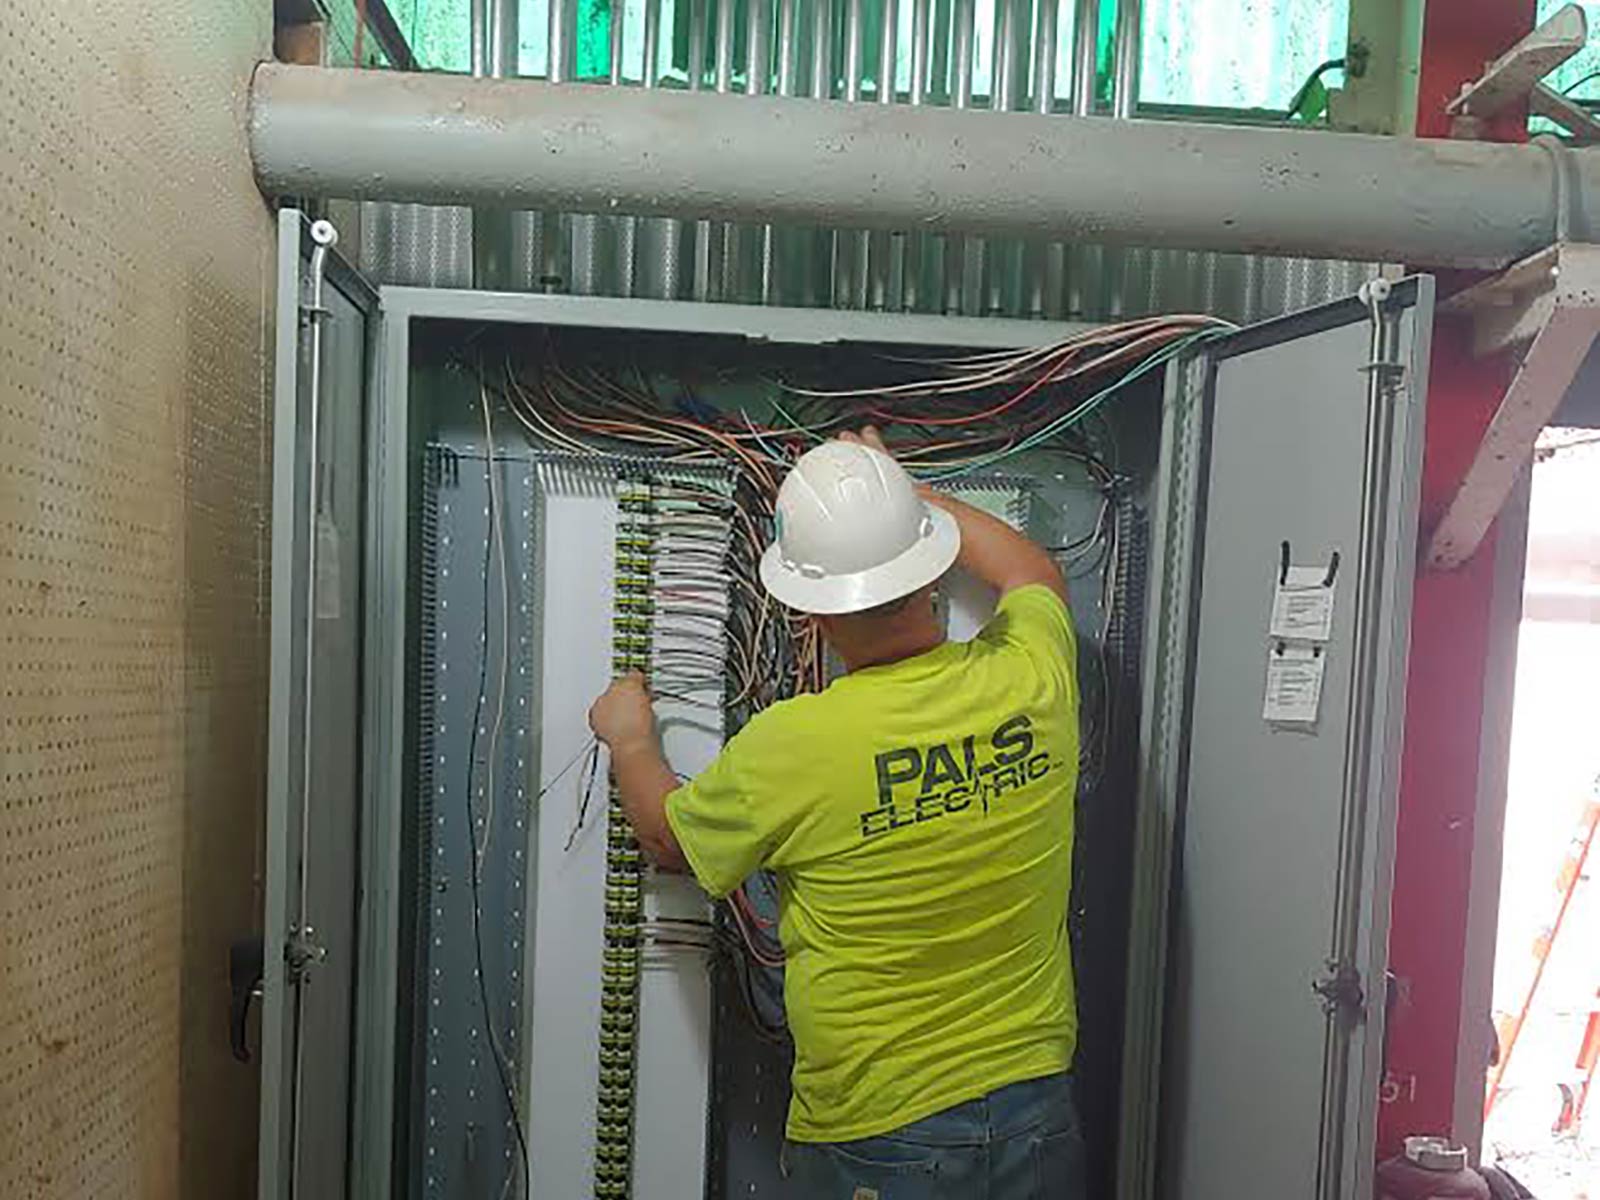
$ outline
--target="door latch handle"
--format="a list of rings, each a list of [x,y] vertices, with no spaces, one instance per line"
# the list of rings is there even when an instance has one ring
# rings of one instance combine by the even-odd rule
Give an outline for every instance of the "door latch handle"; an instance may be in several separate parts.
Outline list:
[[[231,993],[230,1012],[230,1037],[233,1055],[239,1062],[250,1062],[251,1056],[247,1040],[248,1013],[251,999],[261,995],[264,969],[264,938],[258,936],[234,942],[229,950],[229,972]]]
[[[1366,1000],[1360,974],[1353,966],[1330,959],[1325,965],[1325,972],[1312,983],[1312,991],[1320,998],[1325,1012],[1331,1015],[1339,1014],[1352,1019],[1357,1019],[1364,1013]]]

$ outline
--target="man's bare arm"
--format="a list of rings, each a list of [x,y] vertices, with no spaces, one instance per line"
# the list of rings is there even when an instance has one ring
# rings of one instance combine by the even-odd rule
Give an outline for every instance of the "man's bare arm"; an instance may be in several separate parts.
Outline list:
[[[1002,520],[961,500],[923,488],[924,499],[955,517],[961,534],[961,545],[957,560],[959,567],[1004,595],[1022,587],[1038,584],[1048,587],[1066,603],[1068,596],[1065,579],[1048,553]]]
[[[654,715],[642,674],[634,673],[617,678],[591,708],[589,717],[592,730],[608,746],[621,804],[643,851],[659,869],[686,872],[689,866],[666,817],[665,798],[678,787],[678,780],[662,753]]]
[[[947,512],[956,520],[962,538],[956,565],[1003,595],[1025,586],[1040,584],[1052,589],[1065,603],[1068,599],[1066,582],[1051,556],[1043,549],[1003,521],[971,505],[924,486],[918,489],[925,500]],[[841,435],[843,440],[861,442],[888,454],[877,429],[868,425],[858,434],[848,433]]]

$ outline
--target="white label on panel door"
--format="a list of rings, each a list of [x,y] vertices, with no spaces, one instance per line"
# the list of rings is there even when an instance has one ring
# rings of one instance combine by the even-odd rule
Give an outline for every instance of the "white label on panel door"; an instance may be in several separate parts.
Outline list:
[[[1293,566],[1288,568],[1275,590],[1270,629],[1271,637],[1326,642],[1331,636],[1335,590],[1328,578],[1328,569],[1324,567]]]
[[[1274,724],[1313,724],[1317,719],[1327,657],[1319,646],[1277,644],[1269,649],[1263,719]]]

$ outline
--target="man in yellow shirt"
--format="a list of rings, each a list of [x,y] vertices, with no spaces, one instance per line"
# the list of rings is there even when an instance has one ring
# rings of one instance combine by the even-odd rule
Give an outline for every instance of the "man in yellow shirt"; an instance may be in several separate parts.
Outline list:
[[[777,600],[812,614],[849,671],[824,691],[776,704],[747,723],[705,772],[682,786],[662,756],[647,691],[639,675],[621,678],[593,705],[590,724],[607,745],[624,807],[645,852],[664,870],[690,870],[710,895],[723,897],[759,867],[773,870],[780,883],[780,935],[786,956],[785,999],[796,1050],[783,1168],[793,1196],[819,1200],[1083,1200],[1083,1145],[1070,1085],[1077,1026],[1067,926],[1078,753],[1075,645],[1063,578],[1048,554],[1004,523],[959,501],[917,489],[871,430],[809,451],[779,490],[777,540],[762,561],[762,581]],[[999,593],[997,613],[972,642],[950,643],[935,616],[933,587],[956,564]]]

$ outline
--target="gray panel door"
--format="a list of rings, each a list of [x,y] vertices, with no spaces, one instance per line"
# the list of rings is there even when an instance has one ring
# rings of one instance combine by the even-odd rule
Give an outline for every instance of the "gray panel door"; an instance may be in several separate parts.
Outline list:
[[[1159,1193],[1174,1200],[1229,1200],[1240,1195],[1349,1200],[1369,1195],[1381,1047],[1391,863],[1432,289],[1428,279],[1410,279],[1379,303],[1352,300],[1259,326],[1211,344],[1186,371],[1176,397],[1193,467],[1185,484],[1169,487],[1168,527],[1188,525],[1186,584],[1163,599],[1181,612],[1184,669],[1173,680],[1183,690],[1173,778],[1171,903],[1159,1137]],[[1285,583],[1311,606],[1331,599],[1334,619],[1326,637],[1273,634],[1274,594]],[[1295,698],[1321,671],[1321,698],[1313,720]],[[1264,708],[1270,684],[1282,702],[1270,719]]]
[[[363,454],[367,383],[375,325],[375,294],[327,247],[320,248],[304,215],[289,209],[280,214],[272,520],[271,675],[262,1028],[261,1198],[333,1198],[347,1194],[360,788],[363,534]]]

